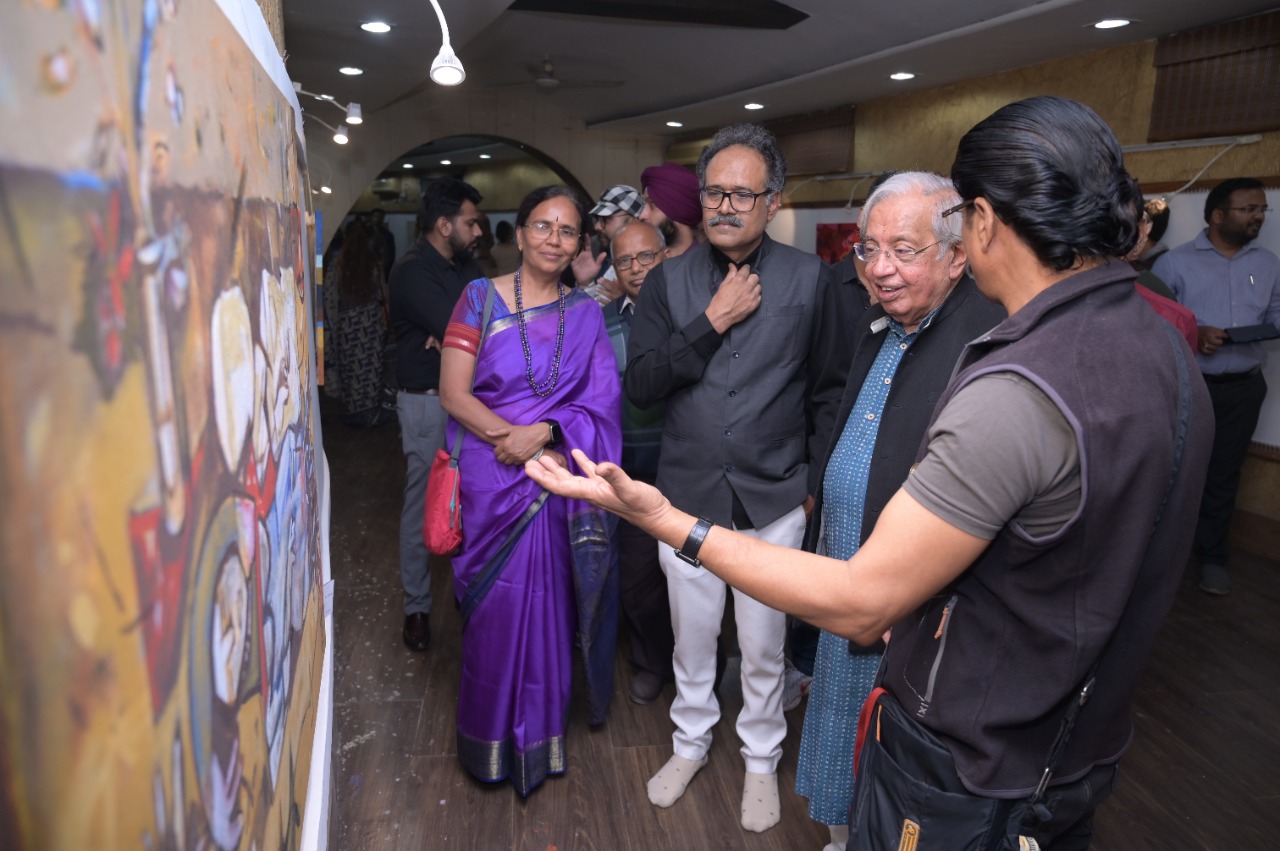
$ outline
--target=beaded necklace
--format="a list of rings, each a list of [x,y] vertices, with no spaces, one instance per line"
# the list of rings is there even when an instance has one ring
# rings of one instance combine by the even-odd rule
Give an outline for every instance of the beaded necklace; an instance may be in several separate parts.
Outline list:
[[[514,290],[517,318],[524,359],[526,364],[526,378],[532,390],[540,397],[546,397],[553,392],[558,382],[565,331],[565,316],[566,290],[562,282],[557,281],[559,316],[555,350],[551,368],[548,378],[541,382],[536,381],[533,376],[531,348],[529,341],[523,303],[521,281],[521,267],[515,271]]]

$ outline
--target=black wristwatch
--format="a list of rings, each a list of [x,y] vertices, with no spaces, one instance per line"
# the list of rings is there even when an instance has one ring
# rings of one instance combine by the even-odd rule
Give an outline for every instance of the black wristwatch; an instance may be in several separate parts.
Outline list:
[[[681,560],[694,567],[701,568],[702,564],[697,557],[701,547],[709,531],[714,524],[711,520],[702,516],[694,525],[681,548],[673,552]]]
[[[552,446],[557,446],[563,443],[564,437],[562,429],[560,425],[557,421],[548,419],[543,421],[550,426],[551,438],[547,445]]]

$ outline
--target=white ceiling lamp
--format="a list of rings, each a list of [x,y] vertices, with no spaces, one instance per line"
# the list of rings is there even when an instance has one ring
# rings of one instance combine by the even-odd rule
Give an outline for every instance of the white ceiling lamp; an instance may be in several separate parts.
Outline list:
[[[340,145],[344,145],[348,143],[349,139],[349,132],[348,127],[344,124],[340,124],[336,130],[333,137],[334,142]]]
[[[684,126],[682,122],[672,120],[674,121],[667,121],[666,126],[674,128],[680,128]]]
[[[765,105],[755,102],[744,104],[744,108],[751,110],[756,110],[763,109]]]
[[[431,66],[430,73],[431,79],[439,85],[448,86],[455,86],[461,84],[465,79],[465,69],[450,45],[448,26],[438,0],[430,0],[439,20],[442,32],[442,45],[439,52]]]
[[[325,185],[320,186],[320,191],[324,194],[331,194],[332,190],[329,186]]]
[[[363,124],[362,109],[360,104],[356,102],[352,102],[347,106],[346,113],[346,120],[348,124],[355,125]]]
[[[1125,19],[1104,19],[1093,24],[1094,28],[1101,29],[1110,29],[1123,27],[1129,25],[1132,21]]]
[[[403,166],[404,169],[413,169],[414,165],[411,163],[404,163]]]
[[[377,34],[384,34],[390,31],[391,27],[387,23],[380,21],[371,21],[360,24],[360,28],[367,32]]]
[[[452,161],[448,159],[443,159],[439,161],[441,165],[452,165]]]
[[[914,79],[916,75],[914,73],[906,72],[895,72],[890,75],[890,79],[897,81],[904,81]]]
[[[489,154],[479,154],[479,158],[483,160],[486,160],[491,159],[491,155]]]
[[[364,74],[363,70],[357,67],[349,66],[344,66],[339,68],[339,72],[344,75],[351,76],[358,76]]]

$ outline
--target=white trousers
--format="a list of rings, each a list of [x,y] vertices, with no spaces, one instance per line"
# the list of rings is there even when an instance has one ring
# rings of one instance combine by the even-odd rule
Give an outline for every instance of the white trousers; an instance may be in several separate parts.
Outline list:
[[[694,568],[677,558],[672,547],[660,544],[660,563],[667,578],[675,644],[673,661],[677,692],[670,714],[676,728],[673,737],[674,754],[694,761],[703,758],[711,745],[712,729],[720,717],[720,707],[714,693],[717,645],[728,585],[703,568]],[[782,707],[784,661],[785,615],[734,589],[735,615],[741,657],[741,681],[744,703],[736,724],[747,772],[775,774],[787,728]],[[802,542],[805,526],[804,510],[800,506],[763,528],[738,531],[763,541],[795,548]]]

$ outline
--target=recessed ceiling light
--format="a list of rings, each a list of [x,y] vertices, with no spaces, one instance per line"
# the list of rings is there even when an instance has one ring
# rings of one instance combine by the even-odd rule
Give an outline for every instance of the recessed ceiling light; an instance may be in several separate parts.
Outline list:
[[[440,162],[441,165],[451,165],[452,161],[448,159],[442,159]]]
[[[327,194],[331,194],[332,192],[331,188],[325,184],[320,187],[320,192]]]
[[[903,81],[910,80],[915,78],[915,74],[908,72],[897,72],[890,75],[890,79],[897,81]]]
[[[678,128],[683,127],[683,123],[679,121],[667,121],[665,125],[669,127]]]
[[[340,73],[350,76],[356,76],[364,73],[362,69],[350,66],[344,66],[339,69]]]
[[[367,32],[380,34],[389,32],[391,28],[387,23],[380,21],[369,21],[361,24],[361,29]]]
[[[1126,19],[1107,19],[1096,22],[1093,26],[1098,29],[1107,29],[1123,27],[1128,25],[1132,22]]]
[[[491,155],[487,154],[480,154],[479,157],[480,159],[485,160],[491,159]]]
[[[403,166],[404,169],[410,169],[414,168],[413,164],[411,163],[404,163]]]
[[[751,110],[756,110],[763,109],[765,105],[758,103],[752,102],[744,105],[746,109]]]

